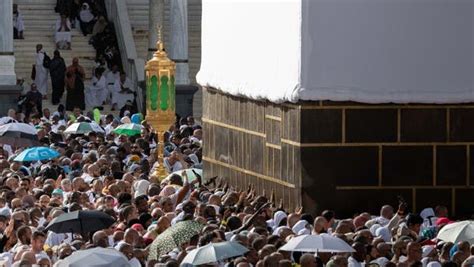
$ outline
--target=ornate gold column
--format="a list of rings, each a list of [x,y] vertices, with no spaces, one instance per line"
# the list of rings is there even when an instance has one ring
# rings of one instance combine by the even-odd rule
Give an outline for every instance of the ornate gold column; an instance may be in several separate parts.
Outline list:
[[[175,121],[175,63],[169,59],[164,49],[164,45],[162,39],[161,26],[158,26],[158,32],[157,51],[153,54],[153,58],[148,61],[145,67],[147,92],[146,107],[147,112],[146,119],[149,124],[153,127],[157,134],[158,138],[157,152],[158,166],[153,174],[160,180],[168,176],[164,166],[164,134]]]

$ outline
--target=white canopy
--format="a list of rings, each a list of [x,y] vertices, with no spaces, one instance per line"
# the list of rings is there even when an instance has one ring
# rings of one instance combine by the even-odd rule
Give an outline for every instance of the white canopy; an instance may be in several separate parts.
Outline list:
[[[370,103],[394,102],[399,103],[457,103],[474,101],[474,1],[464,0],[376,0],[207,0],[203,0],[202,15],[202,53],[201,68],[196,79],[201,85],[214,87],[235,95],[242,95],[255,99],[267,99],[273,102],[308,100],[356,101]]]

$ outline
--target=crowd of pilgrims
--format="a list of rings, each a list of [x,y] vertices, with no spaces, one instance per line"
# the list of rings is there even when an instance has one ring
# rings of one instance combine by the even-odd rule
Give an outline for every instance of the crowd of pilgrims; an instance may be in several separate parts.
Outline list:
[[[251,183],[248,188],[236,188],[226,182],[225,177],[211,177],[197,175],[197,179],[190,180],[184,169],[202,169],[202,127],[191,117],[179,118],[165,134],[165,151],[164,166],[167,172],[174,173],[163,180],[153,174],[157,167],[156,132],[143,120],[140,135],[130,136],[114,134],[114,129],[122,124],[130,123],[135,114],[126,109],[120,118],[103,114],[98,122],[105,134],[94,132],[76,135],[64,135],[64,128],[75,122],[91,122],[94,114],[83,114],[79,108],[73,112],[44,110],[42,116],[35,114],[30,121],[23,121],[36,127],[41,145],[56,149],[61,155],[53,160],[34,162],[19,162],[12,160],[21,150],[4,145],[0,152],[0,252],[0,258],[14,266],[57,266],[71,254],[98,247],[114,249],[122,253],[133,266],[190,266],[181,262],[190,251],[208,244],[229,241],[237,242],[249,250],[245,254],[202,266],[256,266],[260,267],[283,266],[326,266],[330,267],[347,266],[353,267],[366,266],[471,266],[474,262],[474,247],[466,241],[452,243],[436,239],[437,231],[452,223],[448,208],[443,206],[424,209],[420,214],[411,213],[406,203],[400,202],[397,208],[387,205],[381,207],[379,214],[359,213],[351,217],[339,217],[336,211],[326,210],[319,214],[302,208],[290,209],[272,193],[259,192]],[[78,210],[99,210],[113,217],[115,221],[109,228],[89,233],[60,234],[44,229],[55,217]],[[299,235],[330,235],[341,239],[355,250],[350,253],[305,253],[280,250],[283,245]],[[158,250],[152,245],[155,240],[181,222],[192,221],[202,225],[202,229],[183,243],[169,250]],[[10,110],[9,115],[0,121],[11,123],[25,118],[20,113]]]

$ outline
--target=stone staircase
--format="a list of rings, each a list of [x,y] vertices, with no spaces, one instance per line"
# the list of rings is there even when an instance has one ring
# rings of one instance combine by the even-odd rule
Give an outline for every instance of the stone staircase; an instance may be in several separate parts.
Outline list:
[[[14,46],[16,62],[15,69],[17,76],[25,79],[25,83],[31,84],[31,74],[32,66],[35,62],[35,50],[36,44],[41,43],[45,52],[52,57],[53,51],[55,50],[54,35],[54,26],[59,15],[53,11],[57,0],[14,0],[23,16],[25,24],[24,40],[14,40]],[[81,32],[78,24],[76,28],[72,30],[72,50],[60,50],[61,54],[65,61],[67,66],[71,65],[73,57],[78,57],[80,64],[84,67],[86,74],[85,86],[89,85],[95,63],[95,50],[88,42],[91,35],[84,37]],[[52,90],[50,77],[49,76],[48,99],[43,101],[43,108],[48,108],[51,110],[56,110],[58,106],[53,106],[51,102],[51,94]],[[110,111],[110,105],[104,107],[104,113]],[[65,104],[66,92],[63,96],[61,103]]]

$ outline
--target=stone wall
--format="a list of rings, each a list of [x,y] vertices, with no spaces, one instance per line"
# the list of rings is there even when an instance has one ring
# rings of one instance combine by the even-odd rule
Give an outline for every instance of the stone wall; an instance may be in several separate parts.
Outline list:
[[[416,212],[433,205],[446,205],[455,216],[462,216],[474,213],[469,196],[474,193],[474,175],[470,173],[474,163],[471,156],[474,139],[474,104],[446,105],[372,105],[350,102],[336,102],[322,101],[292,104],[288,103],[277,105],[264,101],[256,101],[228,95],[209,88],[204,91],[204,104],[203,117],[205,137],[205,168],[206,176],[218,175],[227,177],[237,185],[244,186],[250,182],[257,183],[260,190],[273,188],[289,208],[302,204],[307,212],[319,212],[325,209],[335,209],[341,215],[349,216],[353,213],[366,210],[377,212],[381,205],[387,203],[397,205],[397,196],[402,196]]]

